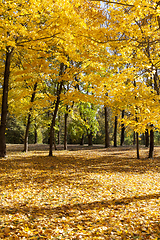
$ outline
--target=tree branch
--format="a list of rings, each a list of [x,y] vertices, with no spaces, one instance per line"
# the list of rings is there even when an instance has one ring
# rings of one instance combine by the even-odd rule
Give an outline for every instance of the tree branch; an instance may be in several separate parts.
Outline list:
[[[93,1],[100,1],[105,2],[111,4],[118,4],[123,6],[127,6],[134,7],[134,5],[130,4],[128,4],[117,2],[105,0],[90,0]]]

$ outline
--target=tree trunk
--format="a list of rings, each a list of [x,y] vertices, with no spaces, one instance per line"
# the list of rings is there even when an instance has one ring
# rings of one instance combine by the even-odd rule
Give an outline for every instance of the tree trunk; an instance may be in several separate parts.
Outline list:
[[[58,131],[57,136],[57,143],[59,146],[60,142],[60,131]]]
[[[83,134],[80,141],[80,145],[84,145],[84,134]]]
[[[158,96],[159,94],[159,83],[158,85],[159,79],[157,69],[155,70],[154,79],[154,89],[157,93]]]
[[[136,134],[134,130],[133,137],[133,145],[137,144],[136,143]]]
[[[114,147],[117,147],[117,122],[118,118],[119,117],[115,116],[115,122],[114,135]]]
[[[50,130],[50,141],[49,152],[49,156],[52,156],[53,143],[54,135],[55,130],[54,132],[53,130],[54,126],[55,128],[55,123],[56,117],[58,110],[60,99],[60,94],[62,90],[62,86],[63,84],[64,83],[60,82],[60,86],[59,90],[57,85],[57,98],[55,106],[55,110],[54,111],[51,125]],[[58,84],[59,86],[59,83]]]
[[[149,158],[153,158],[154,146],[154,132],[152,128],[150,131],[150,143],[149,154]],[[155,71],[153,81],[154,79],[154,89],[157,93],[158,96],[159,94],[159,83],[158,85],[159,79],[157,69]],[[153,127],[153,124],[151,124],[151,127]]]
[[[93,136],[92,131],[88,134],[88,146],[92,146],[93,145],[93,141],[91,140],[93,140]]]
[[[66,107],[65,119],[64,130],[64,150],[67,150],[67,126],[68,112],[68,104]]]
[[[141,144],[144,145],[145,145],[145,137],[144,133],[142,133],[141,138]]]
[[[109,119],[108,121],[109,116],[108,107],[103,108],[105,109],[105,148],[108,148],[109,146]]]
[[[150,143],[149,154],[149,158],[153,158],[154,146],[154,132],[152,128],[150,131]],[[154,75],[154,80],[153,78],[154,82],[154,89],[157,93],[158,96],[159,94],[159,88],[158,81],[159,81],[157,69],[156,68]],[[153,127],[153,125],[150,126]]]
[[[34,134],[34,144],[37,144],[38,135],[37,134],[37,128],[35,123]]]
[[[57,135],[57,143],[59,146],[60,142],[60,116],[58,116],[58,127],[59,129]]]
[[[149,147],[149,136],[148,129],[146,129],[145,134],[145,147]]]
[[[53,139],[54,149],[57,150],[56,142],[55,135],[55,129],[53,127]]]
[[[2,102],[1,117],[0,134],[0,157],[5,157],[6,155],[6,143],[5,136],[6,126],[6,122],[8,106],[8,88],[9,82],[10,68],[11,58],[13,50],[13,47],[12,50],[11,49],[10,51],[8,46],[6,53],[5,69],[4,74],[3,89]]]
[[[121,124],[121,141],[120,145],[122,146],[124,143],[124,136],[125,128],[124,124]],[[124,116],[125,111],[123,109],[122,111],[122,118],[123,120]]]
[[[28,139],[29,129],[31,121],[31,113],[30,115],[29,113],[28,118],[25,134],[24,145],[24,150],[22,151],[27,152],[28,150]]]
[[[153,158],[154,146],[154,132],[152,128],[150,131],[150,143],[149,154],[149,158]],[[158,96],[159,94],[159,83],[158,85],[159,79],[157,70],[156,68],[154,75],[154,89],[157,93]],[[153,125],[150,126],[153,127]]]
[[[154,132],[151,128],[150,133],[150,143],[149,154],[149,158],[153,158],[154,146]]]
[[[54,137],[54,133],[53,129],[55,126],[56,115],[57,115],[59,105],[60,101],[60,95],[62,91],[63,81],[59,82],[61,83],[58,82],[57,87],[57,99],[55,105],[55,107],[52,120],[50,128],[50,136],[49,151],[49,156],[52,156],[53,142]],[[64,65],[62,62],[60,65],[60,71],[59,76],[61,76],[63,74],[64,70]]]
[[[140,159],[139,150],[139,137],[137,132],[136,134],[136,143],[137,155],[137,159]]]
[[[29,110],[29,112],[27,124],[25,133],[24,146],[24,152],[27,152],[28,150],[28,140],[29,130],[31,122],[31,116],[32,106]],[[34,85],[34,87],[31,99],[31,103],[35,102],[34,101],[37,87],[37,81]]]

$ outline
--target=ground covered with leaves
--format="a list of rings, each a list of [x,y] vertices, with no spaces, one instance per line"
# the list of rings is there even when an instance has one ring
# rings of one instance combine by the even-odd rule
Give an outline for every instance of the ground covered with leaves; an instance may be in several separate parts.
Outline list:
[[[35,147],[31,146],[28,154],[20,152],[22,146],[18,145],[8,145],[8,158],[0,158],[0,239],[90,239],[152,239],[156,240],[160,239],[160,148],[156,146],[154,159],[147,159],[147,149],[141,149],[141,159],[137,161],[135,148],[127,147],[111,148],[107,149],[100,147],[87,148],[71,147],[69,151],[59,150],[53,152],[54,157],[49,157],[47,147],[39,145]]]

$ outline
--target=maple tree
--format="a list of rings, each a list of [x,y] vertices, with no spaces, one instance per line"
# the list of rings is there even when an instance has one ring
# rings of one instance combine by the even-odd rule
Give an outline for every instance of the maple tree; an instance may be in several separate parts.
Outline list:
[[[44,2],[39,3],[37,2],[27,2],[18,1],[14,2],[2,1],[1,4],[1,26],[0,30],[2,34],[1,49],[2,54],[6,55],[4,70],[3,92],[2,101],[1,123],[0,128],[0,156],[6,156],[5,135],[6,122],[8,99],[8,93],[9,79],[11,64],[11,57],[14,53],[14,57],[18,57],[19,53],[22,48],[26,49],[27,53],[31,53],[33,51],[39,51],[44,43],[44,41],[40,43],[39,39],[43,40],[46,33],[45,27],[43,27],[44,23],[42,19],[45,14],[47,14],[47,9],[43,10],[43,15],[41,11],[44,8],[45,4]],[[55,34],[53,34],[46,38],[53,38]],[[38,28],[35,22],[40,23]],[[50,25],[51,28],[54,27]]]
[[[159,119],[158,115],[159,97],[155,97],[155,91],[159,96],[159,79],[158,75],[159,61],[158,49],[159,49],[159,1],[142,1],[141,3],[138,1],[120,1],[116,2],[108,1],[104,1],[106,4],[106,14],[110,17],[107,17],[106,32],[101,39],[100,43],[109,43],[110,60],[110,64],[108,65],[112,71],[111,80],[106,82],[107,93],[111,99],[111,105],[115,106],[116,105],[119,110],[127,110],[130,117],[125,119],[122,124],[131,125],[136,132],[139,133],[145,132],[145,128],[149,128],[151,137],[149,157],[153,158],[153,133],[154,129],[159,129]],[[150,78],[150,84],[148,84],[146,79]],[[134,87],[134,81],[138,83]],[[149,103],[146,105],[146,100]],[[138,136],[137,138],[137,145],[138,143]],[[108,86],[111,85],[112,89]]]
[[[118,120],[118,116],[115,116],[114,129],[114,147],[117,147],[117,126]]]
[[[55,119],[52,119],[50,131],[50,155],[52,155],[52,144],[53,140],[52,133],[55,127],[56,117],[60,103],[69,104],[77,101],[95,103],[104,105],[105,109],[111,108],[114,112],[116,108],[116,115],[125,110],[127,113],[122,122],[122,130],[124,130],[123,124],[132,128],[138,134],[150,131],[150,152],[149,157],[153,157],[153,131],[159,128],[159,76],[158,78],[159,58],[158,52],[159,46],[159,2],[148,2],[144,0],[140,3],[136,0],[131,3],[127,1],[116,2],[106,1],[107,5],[107,9],[101,7],[98,1],[78,1],[73,2],[56,0],[53,4],[52,0],[48,6],[44,1],[28,2],[26,4],[18,2],[2,2],[1,6],[2,12],[1,16],[2,22],[2,27],[1,58],[6,63],[6,67],[2,64],[1,72],[5,73],[4,81],[5,85],[1,80],[4,90],[2,99],[1,130],[0,138],[1,154],[3,157],[6,153],[5,146],[5,126],[6,122],[9,73],[11,69],[9,99],[13,106],[20,106],[17,99],[15,104],[13,93],[15,88],[19,93],[22,103],[26,104],[26,108],[23,116],[39,109],[42,113],[44,108],[48,111],[52,112]],[[36,94],[37,98],[36,103],[31,104],[28,95],[29,86],[32,86],[30,93],[33,94],[33,87],[36,82],[39,86]],[[88,96],[75,87],[82,84],[89,93]],[[71,84],[68,92],[64,94],[64,85]],[[106,147],[109,147],[108,135],[110,135],[106,129]],[[60,74],[59,65],[64,65],[65,71]],[[12,63],[9,62],[12,55]],[[15,111],[19,112],[18,107]],[[6,53],[6,59],[3,58]],[[133,85],[136,80],[136,86]]]
[[[21,145],[8,146],[8,160],[2,158],[0,164],[1,181],[0,239],[17,239],[21,238],[32,239],[63,239],[160,239],[159,217],[159,190],[159,147],[155,152],[155,159],[146,159],[147,150],[139,147],[139,135],[148,131],[150,135],[150,149],[149,158],[153,157],[153,143],[154,131],[159,129],[160,124],[159,91],[159,32],[160,24],[159,15],[160,3],[156,1],[137,0],[105,1],[107,5],[106,11],[97,1],[72,0],[26,1],[1,1],[0,17],[2,21],[0,28],[2,34],[0,58],[2,109],[0,131],[0,158],[6,155],[5,135],[7,108],[17,119],[21,119],[29,127],[31,120],[40,117],[43,128],[50,129],[50,147],[48,156],[48,148],[44,145],[30,146],[32,151],[25,153],[20,153]],[[96,106],[98,105],[105,110],[106,130],[106,140],[105,144],[108,150],[91,146],[84,150],[80,147],[74,151],[62,151],[54,152],[55,159],[51,158],[53,144],[58,112],[65,115],[66,124],[70,106],[71,107],[72,125],[77,135],[83,135],[85,129],[90,137],[97,131]],[[136,159],[135,148],[128,147],[109,148],[109,134],[108,123],[109,111],[118,118],[121,127],[135,132],[137,141],[137,158],[143,156],[142,160]]]
[[[46,59],[54,52],[54,58],[60,63],[67,64],[67,55],[75,61],[80,61],[87,58],[90,54],[90,58],[95,54],[87,51],[90,48],[95,49],[96,45],[93,42],[91,47],[84,48],[87,36],[99,24],[104,17],[97,5],[86,1],[81,1],[75,3],[68,1],[56,1],[56,2],[34,1],[35,2],[28,1],[27,3],[19,1],[14,2],[3,1],[1,4],[1,17],[2,23],[1,32],[2,34],[1,51],[6,54],[3,89],[1,122],[0,130],[1,132],[0,137],[1,145],[0,153],[2,157],[6,154],[5,141],[5,132],[8,98],[8,94],[9,76],[11,64],[11,56],[20,60],[20,54],[23,50],[26,55],[30,54],[35,63],[35,59],[41,62],[41,58]],[[20,70],[29,72],[29,66],[24,67],[20,65]],[[83,38],[84,44],[80,44]],[[54,68],[52,72],[56,72]],[[81,36],[80,32],[84,33]],[[95,21],[92,21],[94,17]],[[86,14],[85,8],[87,12]]]

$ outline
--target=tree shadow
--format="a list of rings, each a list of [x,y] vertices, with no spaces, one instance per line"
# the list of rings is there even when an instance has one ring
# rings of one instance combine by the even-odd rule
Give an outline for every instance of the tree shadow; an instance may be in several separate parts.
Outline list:
[[[48,203],[46,207],[39,207],[32,205],[34,206],[29,207],[25,204],[23,204],[19,205],[16,209],[16,205],[14,208],[10,207],[11,208],[6,207],[2,207],[0,213],[0,215],[3,215],[3,213],[7,214],[24,213],[37,213],[37,215],[46,214],[52,215],[53,213],[58,215],[59,214],[61,215],[63,212],[66,216],[67,213],[68,217],[71,212],[71,216],[72,215],[71,211],[74,210],[84,211],[91,210],[106,208],[113,206],[127,205],[133,202],[141,201],[145,200],[158,199],[160,198],[160,192],[156,194],[147,194],[136,196],[130,197],[126,197],[118,199],[106,200],[89,202],[85,203],[67,204],[65,204],[61,206],[53,207],[49,206],[49,204]]]
[[[74,178],[82,178],[84,173],[108,173],[112,172],[117,173],[127,173],[142,174],[149,171],[160,172],[160,160],[158,156],[153,159],[137,159],[129,157],[125,157],[117,152],[110,152],[106,155],[100,154],[99,155],[95,154],[95,158],[94,155],[95,151],[91,150],[88,157],[88,152],[80,150],[75,153],[69,152],[70,154],[64,151],[61,151],[59,156],[59,153],[55,153],[54,157],[45,156],[46,152],[42,155],[29,155],[25,154],[19,155],[0,161],[0,174],[2,174],[1,183],[6,186],[8,184],[12,184],[15,178],[11,177],[14,170],[20,173],[16,176],[17,180],[25,181],[26,183],[32,180],[36,183],[42,183],[50,178],[51,173],[54,177],[55,181],[61,182],[61,175],[66,174],[63,177],[63,181],[73,181]],[[3,173],[7,173],[9,177],[5,178],[5,182],[3,179]],[[127,154],[128,150],[124,152]]]
[[[130,173],[136,176],[136,174],[142,174],[151,171],[158,173],[160,172],[160,161],[158,156],[152,160],[143,158],[143,159],[138,160],[130,156],[126,157],[119,151],[106,151],[106,149],[90,149],[86,150],[68,151],[54,152],[54,157],[45,156],[49,153],[45,152],[42,155],[26,154],[12,156],[7,159],[0,161],[0,184],[2,185],[2,189],[8,188],[14,190],[20,187],[15,183],[19,182],[23,183],[24,189],[31,186],[34,188],[39,189],[40,192],[43,191],[43,184],[47,187],[54,190],[55,187],[60,188],[62,186],[66,187],[65,192],[70,186],[73,190],[87,189],[91,196],[95,186],[96,188],[103,187],[103,183],[96,178],[94,179],[90,177],[96,174],[96,176],[103,174],[105,175],[113,173]],[[86,229],[90,227],[90,223],[96,230],[101,225],[109,227],[111,216],[104,216],[102,223],[87,214],[89,211],[96,212],[107,209],[110,209],[118,212],[120,208],[124,208],[131,205],[130,204],[145,201],[155,200],[160,198],[160,193],[150,194],[145,194],[128,197],[115,198],[115,195],[111,193],[110,199],[99,200],[99,201],[88,200],[88,202],[83,202],[83,199],[79,199],[80,203],[74,202],[73,204],[72,200],[67,200],[67,204],[64,204],[56,200],[56,206],[48,202],[37,205],[36,202],[29,203],[27,200],[8,206],[1,205],[0,216],[21,214],[26,216],[27,221],[37,222],[41,218],[45,216],[56,226],[64,226],[64,224],[71,224],[72,228],[77,228],[77,225]],[[156,229],[157,233],[160,230],[159,223],[154,221],[150,222]],[[99,236],[104,237],[104,234],[109,237],[111,233],[106,230]],[[144,239],[149,239],[147,232],[143,232]],[[131,149],[123,150],[124,155],[128,153]],[[124,226],[128,224],[125,220],[122,219],[122,225],[124,220],[125,222]],[[89,187],[93,185],[93,189]]]

